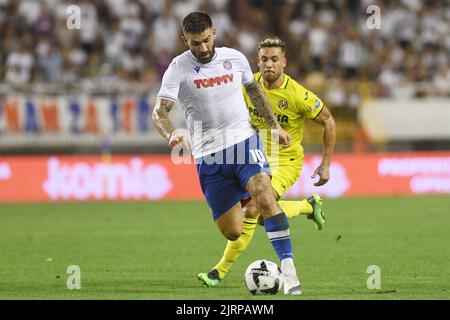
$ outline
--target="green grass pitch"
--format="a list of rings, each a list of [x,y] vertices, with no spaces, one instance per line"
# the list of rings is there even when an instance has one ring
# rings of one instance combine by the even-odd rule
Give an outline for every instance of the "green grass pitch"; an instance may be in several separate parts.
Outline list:
[[[252,296],[245,287],[242,275],[250,262],[263,258],[278,262],[262,227],[257,227],[253,241],[235,265],[225,280],[216,288],[203,288],[196,277],[197,273],[208,270],[222,255],[225,241],[212,221],[205,202],[131,202],[127,203],[111,202],[0,205],[0,299],[175,299],[180,300],[203,299],[247,299],[251,300],[274,299],[450,299],[450,197],[432,196],[428,197],[356,198],[325,200],[327,223],[326,229],[320,232],[316,231],[312,223],[303,216],[290,220],[295,259],[304,291],[302,296],[286,296],[281,292],[274,296]],[[66,285],[68,265],[79,265],[81,272],[81,290],[69,290]],[[377,265],[381,271],[381,289],[369,290],[366,285],[369,275],[366,271],[369,265]]]

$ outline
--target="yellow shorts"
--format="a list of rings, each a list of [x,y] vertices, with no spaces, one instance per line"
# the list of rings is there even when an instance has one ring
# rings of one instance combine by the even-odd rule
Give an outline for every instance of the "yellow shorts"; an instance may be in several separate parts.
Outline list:
[[[274,166],[273,170],[271,164],[272,176],[272,186],[279,196],[280,197],[297,182],[301,175],[302,165],[302,161],[296,161],[295,163],[293,162],[282,164]]]

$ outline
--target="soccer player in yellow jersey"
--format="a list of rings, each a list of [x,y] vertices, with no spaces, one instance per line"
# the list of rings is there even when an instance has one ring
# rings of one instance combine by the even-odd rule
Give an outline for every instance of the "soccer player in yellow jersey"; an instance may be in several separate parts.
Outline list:
[[[324,127],[323,144],[323,154],[321,163],[315,171],[312,178],[320,177],[314,186],[321,186],[329,181],[329,168],[335,144],[335,122],[330,112],[313,92],[306,89],[296,81],[284,73],[286,62],[285,52],[286,48],[284,42],[277,37],[263,39],[258,46],[258,63],[260,71],[254,75],[255,80],[261,83],[281,127],[291,135],[291,143],[289,147],[275,146],[271,142],[271,134],[265,135],[263,131],[270,129],[262,117],[253,106],[244,89],[244,94],[253,125],[260,131],[261,140],[263,141],[272,172],[272,190],[277,200],[300,178],[304,153],[302,145],[304,118],[309,118]],[[201,282],[210,287],[216,286],[226,275],[233,264],[247,247],[253,236],[255,227],[257,222],[262,223],[262,219],[258,219],[259,213],[251,200],[244,209],[244,221],[242,234],[236,241],[228,241],[223,257],[215,267],[208,273],[201,273],[197,276]],[[302,214],[313,220],[317,229],[321,230],[325,223],[325,218],[321,209],[322,199],[317,195],[312,195],[309,199],[300,201],[277,201],[287,217],[291,218]]]

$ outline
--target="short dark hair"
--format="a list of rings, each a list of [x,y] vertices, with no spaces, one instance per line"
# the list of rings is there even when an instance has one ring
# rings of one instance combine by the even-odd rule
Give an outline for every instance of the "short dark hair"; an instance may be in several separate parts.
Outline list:
[[[271,48],[276,47],[281,49],[283,51],[281,52],[286,52],[286,46],[284,42],[284,41],[277,37],[266,37],[258,43],[257,51],[259,52],[262,48]]]
[[[189,14],[183,19],[182,25],[183,33],[196,34],[201,33],[207,29],[212,27],[212,22],[211,18],[208,14],[201,12],[193,12]]]

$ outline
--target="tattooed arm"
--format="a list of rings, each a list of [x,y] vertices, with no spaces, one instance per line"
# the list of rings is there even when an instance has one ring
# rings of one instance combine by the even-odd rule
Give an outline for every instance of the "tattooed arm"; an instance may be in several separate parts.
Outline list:
[[[158,98],[154,109],[152,115],[152,119],[155,126],[161,135],[169,142],[169,147],[173,148],[180,143],[184,143],[184,136],[180,134],[174,134],[174,128],[170,122],[169,113],[175,104],[173,101],[165,99]]]
[[[259,82],[253,81],[252,83],[245,85],[246,91],[251,101],[255,108],[262,116],[268,124],[273,131],[275,131],[275,135],[279,137],[279,141],[281,145],[286,147],[290,145],[290,135],[285,131],[281,127],[276,118],[269,101],[261,86]]]
[[[245,86],[246,91],[251,101],[255,108],[262,116],[266,121],[272,129],[280,129],[280,126],[271,107],[270,103],[260,84],[256,81],[255,81]]]
[[[169,117],[169,112],[173,107],[175,103],[169,100],[158,98],[154,109],[152,115],[152,119],[155,126],[160,134],[169,142],[173,131],[175,130],[170,122]]]

